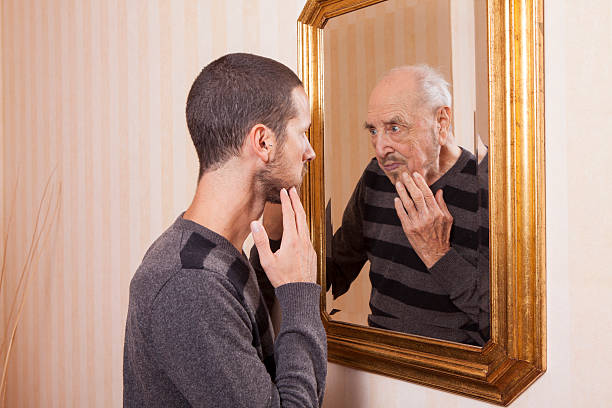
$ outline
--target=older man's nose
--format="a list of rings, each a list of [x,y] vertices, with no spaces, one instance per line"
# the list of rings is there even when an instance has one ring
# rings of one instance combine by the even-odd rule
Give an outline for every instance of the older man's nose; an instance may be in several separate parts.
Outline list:
[[[380,135],[375,138],[374,145],[375,151],[378,157],[383,157],[392,152],[393,150],[391,146],[390,146],[386,137],[382,135]]]

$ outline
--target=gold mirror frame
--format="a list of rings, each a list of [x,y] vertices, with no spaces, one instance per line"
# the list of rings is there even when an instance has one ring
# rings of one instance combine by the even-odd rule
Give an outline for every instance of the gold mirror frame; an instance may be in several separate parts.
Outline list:
[[[546,371],[545,224],[543,36],[543,0],[488,0],[487,8],[488,32],[488,47],[490,151],[490,189],[491,341],[481,348],[418,337],[330,320],[325,310],[325,292],[321,297],[321,314],[327,332],[329,361],[503,405],[507,405]],[[324,85],[323,80],[323,27],[330,18],[381,2],[385,0],[308,0],[298,20],[298,69],[310,99],[312,114],[312,124],[309,136],[318,158],[312,164],[303,186],[303,200],[309,219],[313,243],[319,256],[319,282],[325,288],[325,224],[323,170],[324,161],[323,140]]]

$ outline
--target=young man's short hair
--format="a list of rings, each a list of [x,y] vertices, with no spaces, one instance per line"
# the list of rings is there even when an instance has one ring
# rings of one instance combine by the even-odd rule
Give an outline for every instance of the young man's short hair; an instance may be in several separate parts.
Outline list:
[[[186,109],[187,125],[197,152],[200,164],[199,178],[207,171],[216,169],[233,156],[239,155],[245,136],[255,124],[262,123],[268,127],[276,134],[278,148],[283,144],[287,122],[296,114],[292,96],[292,90],[303,84],[293,71],[284,65],[271,59],[246,53],[235,53],[226,55],[212,62],[204,68],[193,83],[187,101]]]

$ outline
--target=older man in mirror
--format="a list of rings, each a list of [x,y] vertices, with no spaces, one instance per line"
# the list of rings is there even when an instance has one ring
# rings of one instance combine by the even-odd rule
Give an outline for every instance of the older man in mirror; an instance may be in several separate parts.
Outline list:
[[[367,166],[345,209],[342,224],[333,237],[331,254],[328,254],[326,278],[335,298],[344,294],[369,259],[371,287],[369,326],[475,345],[483,345],[489,338],[488,213],[485,199],[487,194],[487,157],[479,163],[474,155],[456,144],[451,125],[451,97],[447,83],[439,73],[428,66],[421,65],[395,68],[382,78],[370,96],[365,128],[369,133],[376,156]]]
[[[382,78],[371,94],[365,126],[376,154],[366,167],[353,192],[345,209],[341,225],[333,235],[331,249],[327,254],[326,269],[327,286],[336,298],[346,293],[366,262],[370,261],[369,275],[372,286],[368,324],[373,327],[481,346],[489,339],[490,314],[489,304],[488,224],[487,194],[488,190],[487,157],[479,158],[456,144],[451,125],[451,97],[448,84],[438,72],[426,65],[396,67]],[[278,209],[268,208],[264,215],[264,222],[271,237],[279,239],[282,234]]]

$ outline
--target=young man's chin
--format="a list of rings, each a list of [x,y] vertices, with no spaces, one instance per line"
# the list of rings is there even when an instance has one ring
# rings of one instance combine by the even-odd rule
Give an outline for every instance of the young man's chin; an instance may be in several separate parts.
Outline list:
[[[277,188],[279,189],[270,190],[266,197],[266,202],[275,204],[279,204],[281,203],[280,198],[280,194],[281,188]],[[297,185],[295,185],[298,195],[301,193],[301,183]],[[294,186],[285,186],[284,188],[288,191]]]

